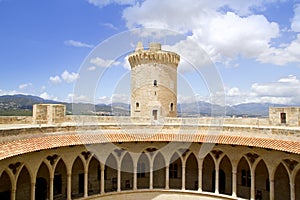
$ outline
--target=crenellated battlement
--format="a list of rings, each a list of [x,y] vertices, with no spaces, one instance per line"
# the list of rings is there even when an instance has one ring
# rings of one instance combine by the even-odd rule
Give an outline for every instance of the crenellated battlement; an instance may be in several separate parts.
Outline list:
[[[161,50],[161,45],[158,43],[150,43],[149,49],[144,49],[141,43],[139,43],[134,53],[130,54],[128,58],[130,64],[132,68],[142,64],[146,64],[151,63],[151,64],[155,63],[169,65],[176,67],[178,66],[180,60],[180,56],[176,53],[167,51]]]

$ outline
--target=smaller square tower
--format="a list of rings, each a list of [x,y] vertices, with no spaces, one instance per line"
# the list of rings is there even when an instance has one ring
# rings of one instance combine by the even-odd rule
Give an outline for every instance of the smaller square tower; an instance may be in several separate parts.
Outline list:
[[[291,126],[300,126],[300,107],[270,107],[269,110],[269,116],[270,124],[275,126],[280,125],[286,126],[284,125]]]
[[[66,110],[66,106],[62,104],[37,104],[33,105],[33,122],[36,124],[47,124],[60,123],[64,121]]]

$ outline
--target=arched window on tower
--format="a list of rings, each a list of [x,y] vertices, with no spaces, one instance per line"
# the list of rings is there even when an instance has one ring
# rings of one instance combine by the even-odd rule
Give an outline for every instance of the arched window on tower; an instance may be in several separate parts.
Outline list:
[[[156,86],[157,86],[157,80],[154,80],[153,85]]]
[[[170,105],[170,110],[171,112],[174,111],[174,104],[172,102]]]
[[[136,102],[135,107],[136,110],[139,110],[140,108],[139,102]]]

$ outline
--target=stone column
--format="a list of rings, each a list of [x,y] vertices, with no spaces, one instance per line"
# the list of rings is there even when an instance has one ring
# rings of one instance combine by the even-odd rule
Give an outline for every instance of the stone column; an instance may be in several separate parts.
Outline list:
[[[202,192],[202,171],[203,159],[198,165],[198,191],[201,192]]]
[[[270,200],[274,200],[274,178],[273,177],[269,179],[270,189],[269,196],[270,194]]]
[[[11,200],[15,200],[16,198],[16,188],[15,188],[11,190],[11,192],[10,196]]]
[[[151,165],[150,168],[150,180],[148,181],[150,181],[149,185],[149,189],[153,189],[153,164],[149,164]]]
[[[84,197],[87,197],[88,195],[88,169],[85,169],[84,172]]]
[[[290,200],[295,200],[295,185],[291,179],[290,184]]]
[[[237,197],[237,166],[233,166],[232,171],[232,195],[233,197]]]
[[[219,194],[219,164],[217,161],[215,168],[215,193],[218,194]]]
[[[104,178],[105,174],[105,165],[101,163],[100,166],[101,176],[100,174],[101,179],[100,184],[100,192],[101,194],[105,193],[105,176]]]
[[[134,177],[132,178],[134,178],[133,183],[133,190],[137,190],[137,167],[135,164],[134,167],[133,173]]]
[[[182,167],[182,190],[185,190],[185,182],[186,176],[185,178],[186,174],[186,168],[185,163]]]
[[[251,200],[255,200],[255,172],[252,168],[251,171],[251,189],[250,198]]]
[[[71,177],[72,175],[70,171],[68,174],[67,172],[67,200],[71,200],[72,196],[71,198]]]
[[[166,176],[166,182],[165,185],[166,183],[165,188],[167,191],[169,188],[169,165],[166,166],[166,172],[165,170]]]
[[[31,185],[31,200],[35,200],[35,188],[36,182],[32,182]]]
[[[10,198],[11,200],[15,200],[16,198],[17,184],[14,180],[14,184],[13,182],[11,191],[10,195]]]
[[[121,164],[118,164],[117,177],[117,192],[120,192],[121,190]]]
[[[53,183],[54,179],[52,174],[49,181],[49,199],[52,200],[53,200],[54,186],[53,187],[54,181]]]

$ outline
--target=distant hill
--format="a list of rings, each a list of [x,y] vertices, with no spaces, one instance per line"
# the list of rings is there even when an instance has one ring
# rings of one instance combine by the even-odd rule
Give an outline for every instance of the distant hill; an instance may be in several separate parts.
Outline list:
[[[28,95],[16,94],[18,95],[6,95],[0,96],[0,115],[8,116],[15,115],[26,115],[32,115],[32,108],[33,104],[44,103],[57,103],[54,101],[50,100],[46,100],[42,98],[36,96]]]
[[[97,105],[85,103],[71,103],[61,102],[50,100],[44,99],[36,96],[28,95],[16,94],[18,95],[6,95],[0,96],[0,116],[15,116],[32,115],[32,109],[34,104],[48,103],[57,104],[65,104],[66,106],[67,114],[71,114],[102,115],[129,115],[129,104],[117,103],[110,105],[101,104]]]
[[[130,105],[125,103],[101,104],[93,105],[95,104],[81,103],[73,103],[60,102],[51,100],[47,100],[36,96],[19,94],[17,95],[8,95],[0,96],[0,115],[6,115],[4,116],[15,115],[32,115],[32,108],[33,104],[44,103],[57,103],[66,104],[67,114],[105,115],[126,116],[130,116]],[[268,116],[269,107],[284,107],[288,105],[277,104],[259,103],[248,103],[231,106],[222,107],[218,105],[213,105],[209,103],[200,101],[199,102],[187,103],[178,104],[178,116],[184,117],[188,117],[211,116],[213,112],[213,116],[221,115],[225,114],[222,112],[225,110],[227,116],[233,116],[264,117]]]

